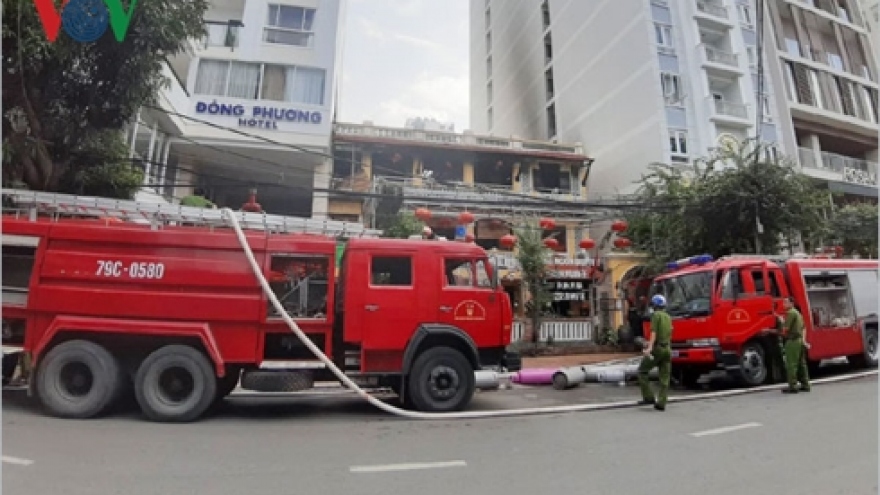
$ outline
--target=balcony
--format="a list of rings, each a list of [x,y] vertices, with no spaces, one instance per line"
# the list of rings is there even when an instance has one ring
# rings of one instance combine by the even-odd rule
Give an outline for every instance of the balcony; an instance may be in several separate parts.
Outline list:
[[[227,48],[231,50],[238,48],[240,31],[243,26],[242,21],[231,20],[230,21],[221,23],[221,22],[206,21],[207,36],[197,42],[197,47],[203,50],[211,48]]]
[[[696,11],[694,17],[705,26],[731,28],[734,24],[730,17],[727,7],[716,2],[703,0],[696,0]]]
[[[711,70],[715,73],[734,74],[742,75],[743,72],[740,66],[738,55],[707,44],[701,44],[702,60],[702,64],[706,69]]]
[[[448,182],[441,184],[429,179],[390,177],[376,177],[373,185],[375,193],[382,192],[383,185],[399,186],[402,190],[405,204],[455,209],[467,205],[480,216],[479,212],[510,214],[517,212],[537,214],[551,214],[558,218],[587,219],[602,212],[598,210],[590,211],[575,204],[569,205],[556,204],[545,199],[560,201],[578,201],[570,195],[565,198],[542,193],[523,193],[514,191],[508,186],[484,184],[469,184],[461,182]]]
[[[821,179],[873,187],[878,186],[878,163],[828,152],[816,152],[811,148],[799,147],[798,152],[799,163],[805,174]]]
[[[377,138],[446,145],[457,145],[470,148],[497,149],[507,149],[519,152],[542,152],[562,154],[582,155],[584,151],[580,144],[567,144],[525,140],[513,137],[509,138],[492,136],[478,136],[466,131],[462,135],[450,132],[376,126],[369,123],[360,124],[338,123],[334,127],[334,133],[340,137],[369,138]]]
[[[749,118],[749,114],[748,105],[741,103],[715,99],[713,96],[706,99],[709,107],[709,114],[711,119],[716,122],[739,127],[749,127],[753,125]]]

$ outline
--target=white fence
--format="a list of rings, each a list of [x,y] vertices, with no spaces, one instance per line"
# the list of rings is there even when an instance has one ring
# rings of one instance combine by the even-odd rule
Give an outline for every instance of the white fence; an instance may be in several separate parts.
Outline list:
[[[540,341],[545,341],[552,336],[553,341],[561,342],[580,341],[588,341],[593,340],[592,323],[585,321],[543,321],[541,325],[539,336]],[[521,321],[513,321],[511,341],[516,342],[522,340],[525,335],[525,324]]]

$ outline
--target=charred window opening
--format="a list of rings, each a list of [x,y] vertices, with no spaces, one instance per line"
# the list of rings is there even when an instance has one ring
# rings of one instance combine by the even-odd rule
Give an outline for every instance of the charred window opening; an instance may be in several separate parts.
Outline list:
[[[334,150],[334,156],[331,186],[335,189],[354,191],[365,191],[369,189],[369,179],[365,170],[362,164],[362,152],[350,147],[339,147]]]
[[[540,163],[533,173],[533,183],[536,191],[546,193],[571,193],[571,172],[567,169],[563,169],[560,164],[550,163]]]
[[[446,155],[425,155],[423,158],[423,176],[427,179],[432,179],[440,183],[451,182],[462,182],[464,178],[464,169],[462,160]]]
[[[397,151],[379,151],[372,154],[372,160],[373,176],[393,177],[409,179],[413,177],[414,171],[414,159],[411,155]]]
[[[324,256],[290,255],[285,255],[272,256],[271,270],[269,281],[274,293],[278,297],[289,316],[296,318],[326,319],[330,259]],[[281,317],[269,302],[269,317]]]
[[[513,183],[513,161],[500,158],[486,158],[477,161],[474,168],[474,182],[478,184],[494,185],[498,185],[510,187]]]

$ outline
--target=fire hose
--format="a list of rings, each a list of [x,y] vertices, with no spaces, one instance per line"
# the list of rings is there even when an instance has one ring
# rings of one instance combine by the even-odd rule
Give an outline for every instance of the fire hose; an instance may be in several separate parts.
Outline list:
[[[311,351],[313,355],[326,365],[341,383],[372,405],[385,412],[395,415],[412,419],[431,420],[493,418],[504,417],[555,414],[564,413],[605,410],[637,406],[636,400],[591,404],[580,404],[485,411],[472,411],[441,413],[430,413],[406,410],[381,401],[368,393],[347,376],[321,349],[314,344],[285,310],[266,279],[243,230],[233,211],[228,208],[221,208],[222,213],[235,232],[238,240],[255,276],[268,299],[294,335]],[[779,386],[770,385],[751,389],[716,392],[685,397],[670,397],[670,402],[723,397],[779,388]],[[875,370],[870,372],[851,375],[842,378],[849,379],[876,374]],[[836,377],[825,381],[842,381],[840,377]]]

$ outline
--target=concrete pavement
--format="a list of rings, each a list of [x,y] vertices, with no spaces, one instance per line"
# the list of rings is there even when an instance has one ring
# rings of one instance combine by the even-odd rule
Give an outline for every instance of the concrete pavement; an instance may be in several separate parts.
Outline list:
[[[815,387],[812,393],[788,397],[776,391],[723,399],[673,404],[662,414],[647,408],[536,417],[482,420],[417,422],[392,418],[353,398],[237,398],[211,419],[188,425],[165,425],[143,422],[134,414],[89,421],[61,421],[36,414],[15,397],[3,397],[3,456],[33,464],[3,462],[3,492],[78,495],[143,495],[277,493],[436,495],[452,493],[499,494],[519,493],[734,494],[877,494],[878,382],[875,377]],[[545,388],[506,394],[541,405],[568,394]],[[614,391],[635,398],[635,388],[591,385],[573,391],[587,395]],[[505,392],[481,395],[477,402],[505,400]]]

